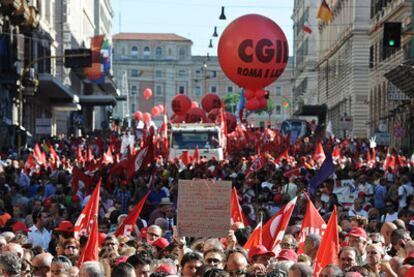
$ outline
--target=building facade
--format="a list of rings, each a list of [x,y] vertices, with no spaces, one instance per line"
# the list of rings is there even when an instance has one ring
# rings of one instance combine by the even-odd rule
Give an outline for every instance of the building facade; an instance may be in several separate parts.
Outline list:
[[[301,105],[314,105],[318,104],[318,72],[315,68],[318,61],[319,37],[318,26],[318,22],[315,16],[320,2],[319,0],[295,0],[294,5],[294,9],[292,17],[293,23],[293,33],[294,37],[293,52],[294,67],[293,74],[293,95],[294,99],[293,106],[297,107]]]
[[[112,37],[114,49],[113,60],[114,75],[121,94],[128,100],[116,106],[113,116],[120,119],[133,118],[134,111],[150,112],[153,106],[166,103],[169,116],[173,114],[170,104],[174,96],[180,93],[188,95],[190,99],[199,103],[204,95],[208,93],[216,93],[221,97],[230,93],[240,92],[241,89],[227,78],[222,71],[216,56],[195,56],[191,55],[192,40],[173,34],[118,33]],[[283,101],[290,103],[292,99],[291,86],[292,63],[290,61],[288,68],[278,81],[267,88],[274,99],[275,107],[270,119],[268,114],[260,116],[259,122],[266,122],[270,120],[282,120],[288,117],[291,109],[282,107]],[[149,100],[144,99],[143,92],[147,87],[153,90],[153,95]],[[162,117],[158,117],[153,120],[160,123]]]
[[[369,26],[370,0],[328,0],[327,2],[333,14],[332,19],[329,23],[319,23],[319,59],[317,67],[318,73],[318,102],[327,104],[327,117],[332,123],[334,134],[340,137],[347,136],[366,138],[368,134],[368,122],[369,118],[368,107],[368,98],[369,86],[368,79],[369,71],[368,67],[369,47]]]
[[[411,69],[410,51],[411,36],[404,35],[411,29],[412,20],[411,15],[411,0],[395,0],[393,1],[372,1],[370,12],[370,34],[369,73],[369,109],[370,113],[369,124],[370,135],[375,135],[383,140],[384,145],[398,146],[400,148],[411,151],[414,144],[414,115],[412,112],[413,104],[409,97],[413,97],[412,90],[413,84],[406,83],[407,79],[410,79],[407,69]],[[402,23],[401,47],[392,49],[383,46],[384,22],[398,22]]]

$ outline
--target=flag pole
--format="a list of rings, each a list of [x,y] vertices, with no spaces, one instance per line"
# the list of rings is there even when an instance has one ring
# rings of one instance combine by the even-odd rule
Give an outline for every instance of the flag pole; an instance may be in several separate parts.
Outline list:
[[[259,244],[261,245],[263,244],[262,241],[263,225],[263,213],[260,213],[260,223],[261,227],[259,231],[260,236],[259,237]]]

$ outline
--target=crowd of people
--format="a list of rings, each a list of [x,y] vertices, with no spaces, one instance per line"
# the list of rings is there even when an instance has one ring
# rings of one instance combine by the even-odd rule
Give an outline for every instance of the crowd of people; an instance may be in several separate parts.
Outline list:
[[[183,276],[223,277],[232,276],[285,276],[294,277],[313,276],[315,258],[322,238],[321,234],[311,233],[305,239],[302,252],[298,255],[299,235],[306,210],[308,182],[321,166],[313,157],[314,148],[321,140],[327,155],[337,146],[340,155],[335,158],[335,173],[322,182],[309,197],[326,223],[335,206],[337,210],[340,248],[336,263],[325,266],[318,276],[414,276],[414,190],[413,186],[414,172],[411,162],[411,156],[380,147],[373,151],[368,140],[305,137],[271,150],[253,155],[247,151],[228,152],[225,160],[202,159],[184,165],[178,157],[172,161],[157,155],[151,165],[130,176],[123,170],[114,169],[123,159],[121,135],[113,133],[98,137],[70,138],[51,138],[25,148],[16,153],[6,149],[1,153],[0,174],[0,276],[136,276],[140,277]],[[239,201],[248,223],[234,222],[226,237],[208,238],[180,237],[176,231],[178,180],[194,178],[229,180],[237,190]],[[99,179],[102,180],[99,208],[99,260],[79,263],[79,258],[89,238],[84,236],[76,240],[73,227]],[[276,252],[259,244],[246,251],[244,245],[259,222],[265,222],[294,197],[298,198],[287,229]],[[114,232],[138,201],[150,192],[136,224],[136,228],[130,236],[115,236]],[[102,159],[109,147],[114,157],[113,163],[103,163]],[[259,156],[265,157],[265,163],[259,168],[251,166]],[[287,148],[289,155],[280,160],[276,158]],[[39,158],[39,149],[47,157],[42,162]],[[285,173],[295,168],[299,169],[293,176]],[[393,164],[386,159],[393,156]],[[367,153],[374,154],[367,160]],[[256,134],[269,133],[262,130]]]

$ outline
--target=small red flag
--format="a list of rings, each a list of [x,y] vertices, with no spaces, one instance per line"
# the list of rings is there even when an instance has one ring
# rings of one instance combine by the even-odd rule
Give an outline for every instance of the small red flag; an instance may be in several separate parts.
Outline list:
[[[78,162],[84,162],[84,160],[81,147],[79,146],[81,145],[78,145],[77,150],[77,158]]]
[[[24,167],[27,171],[27,169],[32,170],[34,170],[35,169],[37,164],[36,165],[36,161],[32,154],[31,153],[29,154]]]
[[[312,202],[309,198],[307,194],[305,194],[307,199],[307,203],[306,210],[301,229],[299,235],[298,239],[299,245],[298,254],[304,254],[304,248],[303,250],[305,240],[307,235],[314,234],[321,236],[323,235],[327,226],[323,219],[320,215],[318,211],[314,206]]]
[[[243,248],[247,250],[245,251],[248,251],[255,246],[260,245],[262,245],[262,237],[263,229],[262,222],[260,222],[253,231],[250,236],[248,240],[244,245]]]
[[[267,221],[263,227],[262,238],[264,246],[271,251],[277,252],[279,252],[279,249],[276,249],[281,241],[284,235],[287,226],[289,222],[296,203],[297,197],[295,197],[277,212],[272,218]]]
[[[89,162],[93,160],[93,157],[92,150],[89,146],[87,149],[87,152],[86,161],[90,161]]]
[[[318,161],[321,165],[323,162],[326,158],[323,148],[323,147],[320,141],[318,141],[315,146],[315,148],[313,156],[313,160]]]
[[[310,34],[311,33],[314,31],[308,26],[306,25],[303,26],[303,31]]]
[[[188,151],[183,151],[180,157],[180,159],[183,163],[186,166],[191,163],[191,158]]]
[[[337,219],[337,214],[336,207],[335,207],[328,222],[326,231],[321,241],[320,246],[318,250],[315,258],[314,267],[314,276],[317,277],[322,269],[329,264],[333,264],[338,265],[339,240],[338,236]]]
[[[197,144],[194,151],[192,160],[194,161],[192,162],[198,163],[200,158],[199,157],[199,153],[198,144]]]
[[[34,152],[34,156],[39,164],[46,165],[46,157],[44,152],[42,151],[41,150],[38,144],[35,144],[33,151]]]
[[[147,198],[150,193],[150,191],[148,191],[146,195],[139,201],[129,213],[122,223],[116,230],[114,234],[117,237],[122,235],[126,236],[130,236],[130,235],[133,230],[137,220],[145,203]]]
[[[237,191],[235,187],[233,187],[232,192],[231,212],[231,215],[232,223],[238,222],[242,222],[245,226],[245,227],[249,226],[249,223],[241,208],[238,198]]]
[[[74,237],[78,239],[81,236],[90,236],[92,227],[91,224],[93,221],[97,220],[98,210],[100,196],[101,178],[96,187],[90,197],[88,201],[77,220],[74,227]]]
[[[113,164],[114,162],[112,153],[111,148],[111,146],[109,146],[107,150],[103,155],[102,163],[104,164],[108,164],[112,163]]]

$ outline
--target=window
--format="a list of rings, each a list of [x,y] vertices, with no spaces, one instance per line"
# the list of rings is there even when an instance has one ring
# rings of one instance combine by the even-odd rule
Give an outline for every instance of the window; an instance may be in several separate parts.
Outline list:
[[[138,57],[138,48],[135,46],[134,45],[131,49],[131,58],[133,59],[137,59]]]
[[[278,105],[276,107],[276,114],[279,115],[281,114],[281,107],[282,106]]]
[[[196,70],[195,72],[195,76],[197,79],[201,78],[201,70]]]
[[[185,90],[184,86],[179,86],[179,92],[180,94],[184,94],[185,92]]]
[[[131,95],[136,95],[137,93],[137,86],[133,85],[132,87],[131,85]]]
[[[210,77],[212,78],[216,78],[217,76],[217,72],[215,70],[211,70],[213,71],[210,71]]]
[[[122,46],[120,54],[123,56],[125,56],[125,48],[123,47]]]
[[[137,69],[132,69],[131,72],[131,76],[134,77],[138,77],[139,74]]]
[[[215,86],[211,86],[210,92],[211,91],[213,93],[217,93],[217,87]]]
[[[155,72],[155,76],[158,78],[161,78],[162,76],[162,70],[157,69]]]
[[[186,71],[184,70],[179,70],[178,75],[178,77],[185,77],[186,75]]]
[[[155,92],[157,96],[162,96],[163,95],[162,90],[162,86],[161,85],[157,85],[156,87],[156,91]]]
[[[131,106],[131,113],[133,113],[137,110],[136,109],[135,103],[132,103]]]
[[[280,96],[281,94],[281,89],[282,91],[281,86],[276,86],[275,90],[276,96]]]
[[[171,57],[172,55],[172,49],[170,48],[168,48],[168,56]]]
[[[197,96],[201,96],[201,87],[200,86],[196,86],[195,89],[194,93],[196,97]]]
[[[232,86],[228,86],[227,88],[227,92],[230,93],[234,92],[233,91],[233,87]]]
[[[147,45],[144,49],[143,53],[144,59],[149,59],[151,54],[150,49]]]
[[[162,51],[161,47],[157,47],[156,49],[156,53],[155,53],[157,61],[158,59],[159,61],[162,57]]]
[[[182,46],[179,50],[179,59],[185,59],[185,48],[183,47]]]

